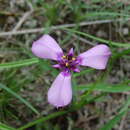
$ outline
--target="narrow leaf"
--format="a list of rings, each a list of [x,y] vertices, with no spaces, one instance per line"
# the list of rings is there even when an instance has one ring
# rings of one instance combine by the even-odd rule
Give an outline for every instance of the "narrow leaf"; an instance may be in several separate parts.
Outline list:
[[[27,101],[20,96],[12,90],[4,85],[0,83],[0,88],[4,89],[6,91],[12,95],[16,98],[18,99],[28,107],[35,113],[38,114],[40,113]]]
[[[29,59],[23,60],[12,62],[0,64],[0,69],[4,69],[13,68],[17,67],[26,66],[37,63],[39,62],[38,58],[33,58]]]
[[[125,102],[124,102],[122,107],[120,111],[118,112],[122,113],[122,112],[127,110],[130,105],[130,95]]]
[[[123,111],[125,112],[120,113],[113,118],[109,121],[107,121],[109,122],[105,124],[100,130],[111,130],[121,119],[124,114],[126,114],[127,111]]]
[[[0,122],[0,130],[16,130],[16,129],[9,126]]]
[[[95,91],[110,92],[114,93],[117,92],[115,93],[120,92],[130,91],[130,86],[126,85],[122,84],[124,85],[120,84],[114,85],[110,85],[106,83],[100,83],[96,84],[96,85],[94,89]],[[85,90],[83,91],[88,90],[93,86],[93,85],[94,84],[90,84],[86,85],[79,85],[77,88],[77,90]]]
[[[78,73],[76,73],[72,76],[76,77],[86,74],[90,73],[94,71],[94,69],[86,69]]]
[[[62,29],[75,33],[76,33],[80,35],[85,36],[91,39],[98,41],[102,43],[110,44],[117,47],[130,47],[130,44],[128,43],[123,43],[115,42],[108,40],[107,40],[97,37],[94,36],[86,33],[74,30],[65,28]]]

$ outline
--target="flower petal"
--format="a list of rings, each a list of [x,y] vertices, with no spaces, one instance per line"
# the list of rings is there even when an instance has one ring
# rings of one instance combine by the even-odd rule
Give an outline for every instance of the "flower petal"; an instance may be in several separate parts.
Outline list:
[[[74,51],[73,48],[71,48],[68,54],[68,56],[73,56],[74,55]]]
[[[77,72],[79,73],[80,71],[80,69],[78,68],[76,68],[72,71]]]
[[[53,65],[52,67],[56,68],[60,68],[60,65],[58,64]]]
[[[111,54],[111,52],[108,46],[101,44],[102,45],[98,45],[92,48],[85,52],[80,54],[79,57],[80,59],[81,57],[81,61],[80,65],[87,66],[98,69],[105,69],[105,68],[107,64],[108,59]]]
[[[41,58],[56,60],[57,60],[58,54],[59,56],[62,52],[63,54],[63,52],[59,45],[58,44],[51,36],[47,35],[43,35],[40,39],[34,42],[32,46],[32,51],[34,54],[35,55]]]
[[[72,96],[71,81],[71,77],[70,73],[69,75],[64,75],[64,74],[62,71],[57,77],[53,83],[51,87],[48,92],[48,102],[56,107],[62,107],[67,105],[71,102]]]

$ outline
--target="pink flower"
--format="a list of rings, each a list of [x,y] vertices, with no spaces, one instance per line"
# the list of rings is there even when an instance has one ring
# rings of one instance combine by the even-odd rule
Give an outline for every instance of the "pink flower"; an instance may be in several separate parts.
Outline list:
[[[48,92],[48,102],[56,107],[62,107],[67,105],[71,102],[72,98],[71,78],[71,71],[77,72],[81,72],[80,71],[78,67],[81,65],[82,66],[86,66],[91,67],[97,69],[105,69],[107,64],[108,59],[111,54],[111,52],[108,46],[101,44],[94,47],[83,53],[79,54],[79,56],[75,57],[74,55],[73,48],[71,49],[67,55],[64,55],[62,50],[58,44],[51,36],[47,35],[43,35],[40,39],[34,42],[32,46],[32,51],[34,55],[41,58],[54,60],[58,62],[55,66],[54,64],[53,67],[58,68],[62,71],[61,72],[57,77],[50,88]]]

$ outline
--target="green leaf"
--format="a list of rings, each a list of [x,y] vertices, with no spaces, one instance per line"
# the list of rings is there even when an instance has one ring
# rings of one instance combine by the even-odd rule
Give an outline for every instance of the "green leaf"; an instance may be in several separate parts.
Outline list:
[[[76,77],[86,74],[90,73],[94,71],[94,69],[88,69],[87,67],[87,69],[80,71],[82,72],[76,73],[72,76]]]
[[[75,111],[81,108],[85,105],[91,102],[92,102],[97,99],[101,97],[102,96],[103,96],[101,93],[100,95],[96,95],[98,96],[92,98],[88,101],[79,102],[75,105],[70,107],[69,109],[63,110],[58,110],[58,111],[43,117],[40,117],[40,118],[28,123],[21,127],[16,130],[24,130],[37,124],[42,123],[48,120],[61,116],[67,114],[67,113]]]
[[[111,130],[121,119],[124,114],[126,114],[127,111],[122,111],[124,112],[120,113],[113,118],[103,126],[100,130]]]
[[[122,84],[112,85],[110,85],[106,83],[100,83],[96,84],[96,85],[94,89],[95,91],[110,92],[114,93],[121,92],[130,91],[130,86]],[[93,85],[94,84],[89,84],[85,85],[79,85],[77,88],[77,90],[85,90],[83,91],[88,90],[93,86]]]
[[[39,63],[39,59],[37,58],[33,58],[29,59],[23,60],[12,62],[0,64],[0,69],[5,69],[18,67],[31,65],[32,64]]]
[[[123,103],[121,110],[118,112],[122,113],[122,112],[127,110],[130,105],[130,95],[125,102],[126,103]]]
[[[9,126],[0,122],[0,130],[16,130],[16,129]]]
[[[130,17],[130,15],[128,14],[119,13],[113,12],[96,12],[92,13],[94,12],[90,13],[87,12],[86,17],[89,16],[93,17],[98,16],[124,16],[128,18]]]
[[[20,96],[12,90],[4,85],[0,83],[0,88],[1,88],[6,91],[12,95],[16,98],[18,99],[23,103],[35,113],[39,115],[39,112],[27,101]]]
[[[17,129],[18,130],[25,130],[25,129],[37,124],[41,123],[42,122],[46,121],[50,119],[52,119],[59,116],[63,115],[69,112],[70,111],[57,111],[59,112],[54,112],[54,113],[47,115],[49,116],[42,117],[31,122],[30,122],[27,124]]]
[[[129,55],[130,53],[130,49],[125,49],[127,50],[123,50],[122,52],[117,53],[113,55],[113,59],[117,59],[125,55]]]
[[[70,32],[76,33],[89,38],[100,42],[103,43],[107,43],[105,44],[112,45],[118,47],[130,47],[130,44],[128,43],[123,43],[115,42],[108,40],[103,39],[98,37],[96,37],[92,35],[82,32],[71,29],[65,28],[61,28],[63,29]]]

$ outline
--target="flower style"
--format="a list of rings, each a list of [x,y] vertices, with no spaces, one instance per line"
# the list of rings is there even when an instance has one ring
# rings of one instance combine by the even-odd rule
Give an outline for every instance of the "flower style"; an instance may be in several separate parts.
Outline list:
[[[71,78],[71,71],[77,72],[81,72],[80,71],[78,67],[81,65],[82,66],[86,66],[91,67],[97,69],[105,69],[109,56],[110,58],[111,52],[109,48],[109,47],[103,44],[97,45],[94,47],[83,53],[79,54],[80,55],[76,57],[74,54],[73,48],[71,49],[70,50],[67,55],[64,55],[63,51],[62,50],[58,44],[51,36],[47,35],[43,35],[40,39],[34,42],[32,46],[32,51],[34,55],[41,58],[54,60],[58,62],[56,65],[53,65],[54,68],[59,68],[61,71],[59,75],[58,75],[50,88],[48,92],[48,102],[56,107],[62,107],[67,105],[71,102],[72,98]]]

